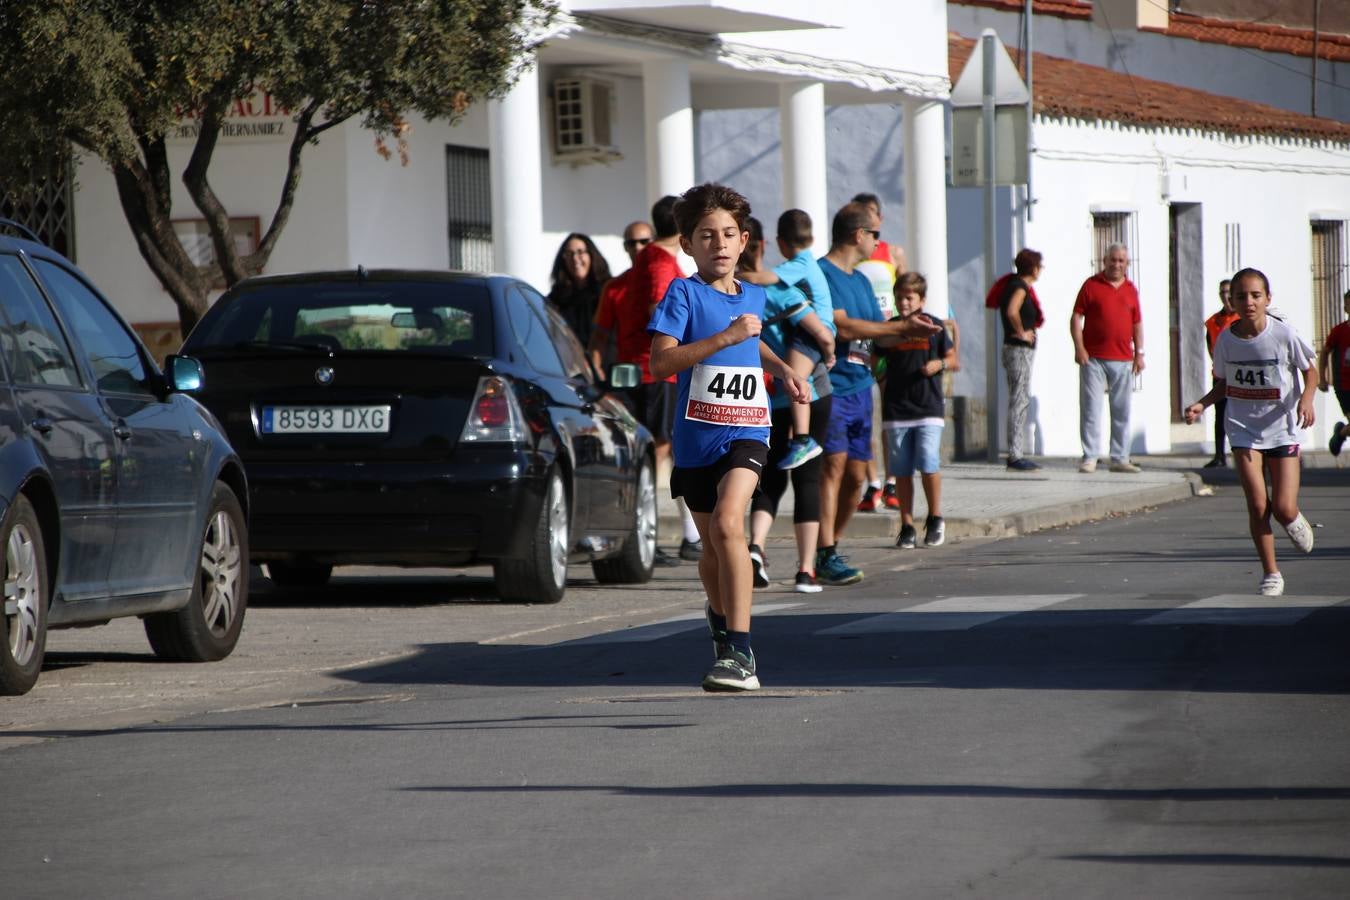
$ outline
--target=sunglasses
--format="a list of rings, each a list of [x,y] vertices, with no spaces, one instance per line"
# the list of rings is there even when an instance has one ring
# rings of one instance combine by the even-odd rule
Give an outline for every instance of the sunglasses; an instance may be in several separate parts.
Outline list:
[[[625,239],[623,242],[623,246],[627,248],[636,246],[640,247],[644,247],[652,242],[653,238],[637,238],[633,239]]]
[[[881,234],[880,229],[871,229],[863,228],[859,229],[871,235],[874,240],[880,240]]]

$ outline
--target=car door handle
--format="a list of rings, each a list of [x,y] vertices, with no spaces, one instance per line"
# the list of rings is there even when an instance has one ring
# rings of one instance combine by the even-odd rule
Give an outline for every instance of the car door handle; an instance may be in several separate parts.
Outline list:
[[[116,437],[122,440],[127,440],[131,438],[132,434],[132,430],[125,424],[118,424],[113,427],[113,432]]]
[[[39,433],[45,435],[50,434],[54,428],[54,424],[52,420],[44,416],[36,418],[30,423],[32,428]]]

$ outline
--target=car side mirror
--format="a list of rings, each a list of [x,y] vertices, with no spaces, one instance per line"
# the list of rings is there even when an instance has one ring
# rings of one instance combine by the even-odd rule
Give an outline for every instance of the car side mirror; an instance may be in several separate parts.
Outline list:
[[[188,393],[200,390],[204,384],[204,370],[200,362],[193,358],[175,355],[169,355],[165,361],[165,371],[167,380],[173,391]]]
[[[635,364],[629,363],[620,363],[612,366],[609,373],[608,384],[611,389],[630,389],[638,386],[641,382],[641,368]]]

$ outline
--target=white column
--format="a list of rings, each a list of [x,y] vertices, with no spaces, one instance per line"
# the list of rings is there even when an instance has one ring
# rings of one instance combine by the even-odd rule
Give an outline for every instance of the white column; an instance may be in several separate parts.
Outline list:
[[[695,184],[693,115],[687,62],[676,60],[650,60],[642,64],[647,176],[648,207],[664,195],[679,195]]]
[[[949,317],[945,160],[944,109],[940,102],[906,98],[904,102],[904,160],[906,235],[905,246],[909,268],[924,274],[928,285],[925,311],[942,318]]]
[[[496,270],[525,280],[541,292],[547,292],[553,250],[543,246],[542,181],[538,68],[531,66],[521,76],[510,92],[503,99],[490,101],[488,106],[489,124],[493,244]]]
[[[783,174],[783,209],[801,208],[811,216],[815,241],[813,252],[819,257],[829,250],[830,238],[830,219],[827,207],[827,171],[826,164],[824,84],[794,82],[780,84],[780,126]],[[772,231],[773,223],[765,223],[766,229]]]

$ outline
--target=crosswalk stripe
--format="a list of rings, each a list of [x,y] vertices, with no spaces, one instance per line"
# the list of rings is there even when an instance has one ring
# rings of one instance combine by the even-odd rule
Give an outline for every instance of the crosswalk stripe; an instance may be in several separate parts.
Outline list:
[[[973,596],[944,598],[917,605],[896,612],[874,615],[816,632],[820,636],[836,636],[898,632],[963,630],[992,622],[1020,613],[1031,612],[1079,598],[1083,594],[1056,594],[1050,595]]]
[[[1344,602],[1346,598],[1333,596],[1300,596],[1288,595],[1276,598],[1267,598],[1258,596],[1225,594],[1205,598],[1135,621],[1134,625],[1179,625],[1202,624],[1235,625],[1292,625],[1318,610]]]
[[[701,613],[691,613],[639,626],[594,635],[549,646],[553,648],[560,646],[579,646],[600,644],[645,642],[657,640],[687,631],[707,628],[705,615]],[[800,607],[803,603],[757,604],[753,610],[754,616],[758,617],[784,610]]]

